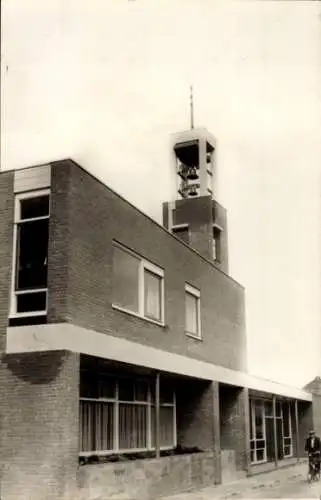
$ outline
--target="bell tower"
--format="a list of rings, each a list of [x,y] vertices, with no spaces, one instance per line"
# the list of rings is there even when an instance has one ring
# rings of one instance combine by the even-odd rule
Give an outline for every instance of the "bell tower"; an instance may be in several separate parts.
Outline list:
[[[214,182],[213,183],[214,167],[215,139],[205,128],[198,128],[179,133],[173,134],[173,152],[174,170],[176,174],[177,194],[180,199],[191,198],[199,196],[213,196]]]
[[[191,129],[173,134],[171,146],[172,160],[172,177],[173,201],[163,204],[163,223],[166,228],[209,260],[213,262],[215,266],[228,274],[228,248],[226,211],[215,199],[215,176],[216,170],[215,159],[216,141],[213,135],[204,128],[194,128],[193,96],[191,91]]]

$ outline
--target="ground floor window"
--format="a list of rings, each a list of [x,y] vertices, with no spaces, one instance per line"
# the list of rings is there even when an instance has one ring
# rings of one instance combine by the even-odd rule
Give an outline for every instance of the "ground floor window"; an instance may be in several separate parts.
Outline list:
[[[251,462],[254,464],[275,460],[274,428],[276,433],[277,457],[279,460],[293,456],[293,446],[292,423],[293,414],[292,407],[293,406],[289,400],[281,401],[276,401],[276,408],[275,417],[273,414],[272,400],[250,399],[250,436]]]
[[[139,451],[146,451],[155,449],[155,399],[153,383],[146,380],[135,380],[127,378],[97,375],[83,370],[81,374],[80,397],[80,455],[103,454]],[[166,384],[160,383],[160,449],[169,449],[176,447],[176,407],[174,390]]]
[[[263,401],[251,400],[250,425],[250,434],[251,456],[251,462],[256,463],[266,461],[266,446],[265,423],[265,410]]]

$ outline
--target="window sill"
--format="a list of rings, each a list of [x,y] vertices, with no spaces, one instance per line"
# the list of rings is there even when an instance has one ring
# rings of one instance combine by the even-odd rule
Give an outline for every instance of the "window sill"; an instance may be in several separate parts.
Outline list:
[[[203,340],[202,337],[195,334],[189,333],[190,332],[185,332],[185,335],[188,337],[192,338],[196,340],[201,341]]]
[[[150,318],[145,317],[139,314],[121,307],[114,304],[112,304],[112,308],[117,311],[121,312],[130,316],[132,316],[142,320],[146,322],[154,324],[163,328],[167,327],[166,326],[164,322],[160,321],[154,320]]]
[[[151,452],[155,451],[155,447],[153,448],[139,448],[127,449],[98,451],[84,452],[79,452],[79,456],[81,457],[100,456],[105,456],[117,454],[118,455],[124,454],[141,453]],[[168,451],[174,449],[176,445],[171,445],[173,446],[168,446],[160,447],[160,451]]]
[[[45,310],[43,311],[39,311],[20,313],[11,313],[9,316],[9,320],[12,319],[29,318],[41,316],[45,316],[47,315],[47,311]]]

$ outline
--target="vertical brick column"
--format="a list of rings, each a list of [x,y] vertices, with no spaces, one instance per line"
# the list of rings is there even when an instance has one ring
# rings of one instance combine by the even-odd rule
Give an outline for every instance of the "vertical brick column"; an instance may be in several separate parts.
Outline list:
[[[213,398],[213,413],[214,419],[213,424],[214,446],[214,456],[215,478],[215,484],[220,484],[222,481],[221,453],[220,424],[220,412],[219,407],[220,409],[219,388],[219,383],[214,380],[212,384]]]
[[[234,450],[236,462],[236,469],[249,472],[250,464],[250,439],[249,416],[249,407],[248,390],[236,387],[221,385],[220,390],[221,433],[221,442],[222,448]]]
[[[212,451],[214,455],[214,467],[215,483],[219,484],[221,480],[220,441],[220,425],[219,402],[219,391],[217,382],[192,381],[188,380],[184,388],[184,384],[181,386],[177,396],[177,431],[178,445],[185,447],[197,447],[205,451]]]
[[[6,329],[8,324],[9,306],[11,279],[12,257],[13,239],[14,204],[13,183],[13,172],[0,173],[0,354],[5,351],[6,337]]]
[[[298,446],[297,452],[300,457],[304,457],[305,455],[304,446],[305,448],[305,441],[307,437],[309,431],[313,426],[313,409],[312,404],[308,402],[298,401],[298,426],[299,434],[296,445]]]
[[[14,203],[13,188],[13,172],[2,172],[0,175],[0,468],[0,498],[4,500],[2,480],[4,469],[6,466],[5,460],[4,437],[4,418],[6,414],[5,397],[6,382],[5,373],[5,367],[3,364],[3,360],[6,344],[6,331],[8,323],[10,294],[12,259]]]
[[[3,465],[1,498],[5,500],[71,500],[76,498],[76,475],[78,464],[78,419],[79,391],[79,354],[63,351],[7,355],[2,362],[5,374],[4,411],[2,426],[2,439],[1,458]]]

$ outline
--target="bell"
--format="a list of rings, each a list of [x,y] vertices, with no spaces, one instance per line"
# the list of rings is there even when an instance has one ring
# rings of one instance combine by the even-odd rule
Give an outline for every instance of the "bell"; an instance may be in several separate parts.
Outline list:
[[[193,180],[197,179],[198,177],[196,169],[196,167],[192,167],[188,170],[187,177],[188,179]]]
[[[187,167],[182,163],[179,165],[178,174],[179,175],[184,179],[186,175]]]
[[[189,196],[197,196],[197,191],[195,186],[191,186],[191,188],[189,190]]]

